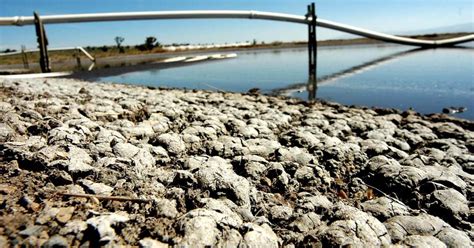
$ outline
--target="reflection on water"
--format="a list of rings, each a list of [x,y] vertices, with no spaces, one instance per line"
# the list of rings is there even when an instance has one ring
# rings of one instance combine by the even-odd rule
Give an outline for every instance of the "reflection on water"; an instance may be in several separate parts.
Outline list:
[[[317,81],[314,77],[309,77],[308,81],[306,84],[306,90],[308,93],[308,101],[313,101],[317,99],[318,79]]]
[[[474,48],[472,42],[467,48],[445,48],[422,50],[404,46],[367,46],[325,47],[318,49],[318,84],[308,79],[307,64],[307,50],[303,48],[240,52],[237,58],[228,60],[212,61],[175,68],[153,69],[100,78],[99,80],[157,86],[180,87],[204,89],[217,89],[231,91],[244,92],[252,88],[260,88],[262,92],[269,93],[278,90],[287,94],[305,99],[317,98],[353,105],[392,107],[404,110],[411,108],[423,113],[441,112],[444,107],[455,106],[465,106],[469,110],[456,116],[474,120]]]

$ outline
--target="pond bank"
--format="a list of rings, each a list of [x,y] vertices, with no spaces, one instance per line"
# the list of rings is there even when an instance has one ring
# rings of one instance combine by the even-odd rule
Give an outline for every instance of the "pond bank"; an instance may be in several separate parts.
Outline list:
[[[2,120],[0,127],[0,198],[0,246],[15,245],[140,245],[144,247],[160,247],[165,245],[214,246],[294,247],[309,244],[328,246],[375,246],[392,245],[409,246],[472,247],[473,229],[471,210],[474,164],[474,122],[441,115],[423,116],[411,111],[403,113],[393,109],[375,109],[348,107],[340,104],[320,102],[309,103],[293,99],[258,95],[190,90],[159,89],[117,84],[104,84],[68,79],[0,81],[0,109]],[[110,196],[123,196],[121,200],[115,200]]]

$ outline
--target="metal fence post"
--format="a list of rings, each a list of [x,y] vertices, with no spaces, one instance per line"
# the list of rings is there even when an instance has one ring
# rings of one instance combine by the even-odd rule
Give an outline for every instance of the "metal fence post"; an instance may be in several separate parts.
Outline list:
[[[313,3],[307,6],[308,12],[306,16],[307,19],[310,19],[310,22],[308,22],[308,57],[309,73],[309,77],[307,85],[308,97],[308,101],[312,101],[316,99],[317,91],[317,52],[316,29],[316,23],[315,4]]]
[[[47,72],[51,72],[51,70],[49,62],[48,52],[47,47],[48,43],[46,35],[44,28],[44,26],[39,16],[35,11],[34,13],[34,21],[36,30],[37,40],[39,45],[40,59],[39,63],[40,63],[41,70],[43,73]]]
[[[27,56],[26,49],[24,45],[21,46],[21,51],[23,63],[25,69],[29,69],[28,57]]]
[[[310,78],[312,78],[316,80],[316,67],[317,51],[316,30],[316,23],[315,4],[313,3],[310,5],[308,5],[308,12],[306,16],[306,17],[311,19],[311,20],[308,24],[308,46],[309,66],[309,74]]]

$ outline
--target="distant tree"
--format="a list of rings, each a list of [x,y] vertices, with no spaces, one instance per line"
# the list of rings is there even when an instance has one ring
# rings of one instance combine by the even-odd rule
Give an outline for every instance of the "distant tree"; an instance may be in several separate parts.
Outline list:
[[[107,52],[109,48],[108,47],[104,45],[105,46],[103,46],[99,49],[103,51],[103,52]]]
[[[114,37],[116,38],[114,39],[117,45],[117,49],[118,48],[120,53],[124,53],[124,48],[120,45],[123,43],[124,39],[123,37],[117,36],[118,37]]]
[[[150,50],[151,50],[155,47],[155,43],[157,40],[155,37],[151,36],[150,37],[146,37],[145,43],[144,45],[145,49]]]
[[[6,48],[8,49],[6,49],[0,52],[4,53],[15,52],[18,50],[12,49]]]
[[[255,39],[253,39],[252,45],[257,45],[257,40]]]

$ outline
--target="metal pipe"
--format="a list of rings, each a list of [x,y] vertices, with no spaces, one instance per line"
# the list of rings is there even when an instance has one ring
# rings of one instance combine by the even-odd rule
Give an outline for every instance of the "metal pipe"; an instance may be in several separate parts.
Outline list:
[[[86,22],[118,21],[131,20],[175,19],[201,19],[218,18],[257,19],[279,21],[304,24],[311,22],[311,19],[304,16],[286,14],[269,12],[253,11],[239,11],[215,10],[211,11],[205,10],[200,11],[163,11],[141,12],[96,13],[92,14],[78,14],[56,15],[43,16],[42,21],[46,24]],[[387,42],[417,46],[429,46],[433,47],[440,46],[449,46],[470,41],[474,41],[474,34],[464,36],[455,38],[439,40],[424,40],[395,36],[339,23],[317,18],[316,25],[322,27],[349,33]],[[0,18],[0,26],[15,25],[21,26],[24,25],[30,25],[34,23],[33,17],[25,16],[16,16],[14,17],[4,17]]]
[[[162,11],[140,12],[127,12],[105,13],[82,14],[51,15],[42,17],[44,24],[63,23],[88,22],[117,21],[130,20],[143,20],[166,19],[207,19],[212,18],[220,19],[225,18],[248,19],[258,19],[282,21],[307,24],[308,22],[304,16],[277,13],[257,11],[242,11],[214,10],[210,11],[206,10],[200,11]],[[16,25],[20,26],[33,24],[33,18],[28,16],[16,16],[14,17],[4,17],[0,18],[0,25]]]
[[[474,34],[467,35],[460,37],[453,38],[440,40],[423,40],[397,36],[378,32],[356,27],[348,25],[317,18],[317,25],[321,27],[327,28],[370,38],[383,41],[401,44],[407,45],[420,46],[430,46],[434,47],[439,46],[448,46],[471,41],[474,41]]]

